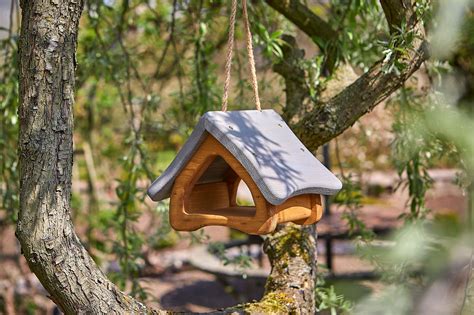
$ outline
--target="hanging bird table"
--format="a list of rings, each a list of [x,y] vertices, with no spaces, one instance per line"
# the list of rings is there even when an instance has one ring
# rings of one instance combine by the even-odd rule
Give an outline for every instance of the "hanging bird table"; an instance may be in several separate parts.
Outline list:
[[[243,14],[247,36],[250,72],[257,110],[226,111],[232,54],[236,1],[233,0],[227,59],[222,111],[209,112],[203,115],[189,138],[170,165],[163,173],[148,189],[148,195],[156,202],[170,197],[170,223],[174,229],[181,231],[192,231],[210,225],[228,226],[250,234],[267,234],[273,232],[279,223],[290,222],[303,225],[312,224],[320,220],[322,215],[321,194],[328,195],[335,194],[341,189],[342,185],[335,175],[325,168],[301,142],[277,113],[272,110],[261,110],[260,105],[245,0],[243,2]],[[248,186],[254,202],[254,206],[242,206],[237,203],[237,191],[241,180]]]

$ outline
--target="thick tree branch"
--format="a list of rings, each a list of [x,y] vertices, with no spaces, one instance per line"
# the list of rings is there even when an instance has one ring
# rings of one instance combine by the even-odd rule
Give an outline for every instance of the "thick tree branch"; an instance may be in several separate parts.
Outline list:
[[[316,106],[312,111],[304,115],[294,127],[295,131],[303,142],[311,149],[315,149],[338,135],[351,126],[362,116],[374,108],[378,104],[402,86],[405,81],[415,72],[428,57],[428,50],[423,27],[417,20],[412,6],[408,0],[381,0],[388,23],[391,27],[392,36],[396,35],[402,23],[407,23],[407,31],[414,32],[415,38],[406,54],[396,54],[392,59],[387,60],[383,57],[358,79],[327,102]],[[301,80],[293,80],[296,70],[283,67],[275,66],[275,70],[291,83],[287,88],[287,105],[293,113],[295,106],[292,102],[296,99],[304,99],[301,95],[307,92],[307,85]],[[398,63],[399,72],[386,71],[388,63]],[[288,58],[285,62],[295,65],[299,64],[296,60],[290,61],[295,56],[286,54]]]
[[[397,27],[399,27],[406,22],[410,24],[410,20],[414,23],[414,15],[412,11],[412,7],[411,0],[382,0],[380,2],[390,29],[391,34],[397,32]]]
[[[298,226],[288,223],[266,240],[264,248],[272,264],[272,270],[266,284],[266,295],[270,294],[284,295],[287,300],[288,313],[295,313],[302,314],[315,312],[315,301],[314,297],[317,266],[316,243],[316,237],[315,226]]]
[[[325,21],[298,0],[265,0],[267,4],[280,13],[293,23],[305,33],[314,40],[315,37],[322,39],[325,42],[335,39],[337,35],[336,31]]]
[[[292,118],[302,111],[302,105],[309,96],[309,90],[307,86],[304,69],[301,68],[300,62],[304,57],[304,51],[296,47],[296,41],[294,37],[286,35],[283,35],[282,39],[289,45],[283,45],[283,53],[285,57],[277,64],[273,66],[274,71],[282,75],[285,81],[286,105],[283,109],[283,118],[290,123]]]
[[[360,117],[369,112],[377,105],[401,87],[406,80],[418,69],[428,56],[426,43],[421,42],[417,50],[414,51],[410,59],[405,65],[406,68],[399,73],[391,72],[385,74],[384,69],[385,63],[381,61],[377,63],[358,79],[333,98],[326,103],[317,107],[303,118],[295,127],[297,133],[301,140],[309,147],[314,149],[334,138],[353,125]]]
[[[225,309],[218,313],[225,314],[316,314],[315,287],[317,267],[316,246],[316,237],[315,226],[298,226],[291,223],[279,226],[277,231],[266,238],[264,245],[264,251],[268,256],[272,266],[271,272],[267,280],[264,297],[260,301],[241,305]]]

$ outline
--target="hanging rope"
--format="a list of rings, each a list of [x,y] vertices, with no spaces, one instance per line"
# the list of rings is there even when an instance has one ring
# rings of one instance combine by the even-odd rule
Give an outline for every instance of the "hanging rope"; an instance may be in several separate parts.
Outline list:
[[[224,91],[222,101],[222,111],[227,111],[231,74],[231,70],[235,32],[235,25],[237,6],[237,0],[232,0],[228,43],[225,67],[225,74]],[[256,73],[255,63],[253,51],[252,36],[250,29],[250,25],[248,17],[247,6],[246,0],[242,0],[243,14],[244,24],[246,35],[246,43],[249,62],[248,63],[250,72],[252,89],[253,89],[255,106],[257,110],[261,110],[261,106],[259,98],[258,87],[258,83]]]
[[[255,105],[257,110],[261,110],[260,99],[259,101],[258,83],[256,74],[256,70],[253,51],[252,36],[250,29],[250,25],[248,17],[247,9],[246,0],[242,0],[243,12],[243,16],[246,32],[247,45],[247,49],[249,60],[249,68],[251,76],[251,82],[254,93],[254,97]]]
[[[227,51],[225,69],[225,75],[224,90],[222,102],[222,111],[227,111],[228,100],[228,96],[230,84],[231,70],[231,66],[233,54],[234,38],[235,27],[235,23],[237,7],[237,0],[232,0],[230,20],[228,40],[227,47]]]

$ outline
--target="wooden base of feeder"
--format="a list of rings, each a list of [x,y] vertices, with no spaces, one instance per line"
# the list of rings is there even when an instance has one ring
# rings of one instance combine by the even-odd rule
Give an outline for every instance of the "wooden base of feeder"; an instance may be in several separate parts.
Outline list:
[[[249,234],[267,234],[273,232],[278,223],[291,222],[304,225],[314,223],[320,220],[322,213],[321,199],[320,195],[312,194],[299,195],[289,199],[281,205],[272,205],[264,198],[257,186],[240,162],[222,145],[212,136],[208,134],[206,138],[176,179],[172,190],[170,202],[170,223],[175,230],[184,231],[193,231],[205,226],[214,225],[227,226]],[[222,181],[197,184],[203,174],[217,157],[221,157],[230,167]],[[241,206],[237,204],[236,197],[239,184],[242,179],[251,191],[255,206]]]

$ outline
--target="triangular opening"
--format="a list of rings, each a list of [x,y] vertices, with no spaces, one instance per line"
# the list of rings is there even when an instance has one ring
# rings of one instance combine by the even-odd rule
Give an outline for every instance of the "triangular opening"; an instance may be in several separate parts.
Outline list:
[[[193,214],[209,214],[240,217],[254,217],[257,209],[254,205],[253,199],[244,201],[237,199],[237,190],[242,180],[222,156],[215,156],[207,168],[202,174],[192,189],[189,198],[187,202],[186,211]]]
[[[255,203],[250,190],[246,183],[242,180],[239,181],[237,193],[236,204],[239,206],[255,206]]]

